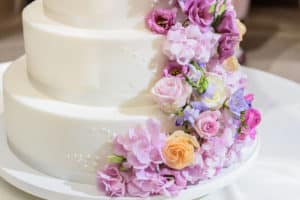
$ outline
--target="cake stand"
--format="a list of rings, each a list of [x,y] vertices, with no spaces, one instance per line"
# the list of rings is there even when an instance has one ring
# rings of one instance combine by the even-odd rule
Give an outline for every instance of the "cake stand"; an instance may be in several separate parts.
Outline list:
[[[18,188],[26,192],[45,199],[62,200],[107,200],[112,198],[106,196],[98,190],[95,185],[82,184],[52,177],[42,173],[32,168],[20,160],[11,150],[9,146],[3,124],[3,114],[1,114],[0,119],[0,175],[8,182]],[[185,190],[181,192],[179,196],[175,197],[156,196],[147,199],[156,200],[168,200],[197,199],[234,182],[234,180],[248,170],[257,156],[259,151],[260,143],[258,137],[257,141],[250,150],[248,154],[243,161],[228,168],[223,170],[218,176],[210,180],[200,182],[197,186],[190,186]],[[113,198],[116,199],[129,200],[140,199],[138,198],[123,198]]]

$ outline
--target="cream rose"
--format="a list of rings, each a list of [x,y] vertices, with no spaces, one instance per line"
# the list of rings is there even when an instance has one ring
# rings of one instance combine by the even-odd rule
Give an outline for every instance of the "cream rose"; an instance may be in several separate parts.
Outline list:
[[[211,85],[212,85],[213,90],[212,95],[203,97],[201,101],[209,108],[211,109],[215,109],[216,110],[221,108],[225,101],[227,97],[227,89],[225,85],[223,80],[219,76],[211,74],[208,77],[207,75],[208,84]]]

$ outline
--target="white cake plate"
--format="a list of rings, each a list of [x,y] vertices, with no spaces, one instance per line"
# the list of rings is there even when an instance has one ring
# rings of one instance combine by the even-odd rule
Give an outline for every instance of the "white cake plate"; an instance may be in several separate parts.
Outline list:
[[[3,125],[3,116],[0,114],[0,175],[8,182],[18,188],[26,192],[45,199],[58,200],[107,200],[112,198],[106,196],[98,190],[95,185],[82,184],[52,177],[35,170],[20,160],[11,150],[8,145],[5,131]],[[258,139],[257,141],[248,157],[242,162],[222,171],[218,176],[210,180],[204,181],[195,186],[191,186],[187,189],[181,192],[180,195],[175,198],[172,197],[156,196],[147,199],[156,200],[188,200],[200,198],[214,191],[232,183],[238,177],[247,171],[257,156],[259,151],[260,143]],[[115,198],[113,199],[132,200],[139,198],[123,198]]]

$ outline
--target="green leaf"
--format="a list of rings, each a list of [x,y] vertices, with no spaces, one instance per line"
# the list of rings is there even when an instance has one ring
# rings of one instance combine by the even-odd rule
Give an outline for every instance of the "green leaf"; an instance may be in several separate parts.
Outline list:
[[[110,155],[109,154],[108,159],[110,163],[120,164],[126,161],[126,158],[122,156],[114,155]]]
[[[129,170],[129,169],[123,166],[120,166],[119,170],[120,168],[120,171],[125,172]]]
[[[226,6],[227,5],[223,4],[222,5],[220,8],[219,15],[223,15],[226,10]]]
[[[216,8],[217,4],[214,4],[210,6],[209,13],[214,13]]]

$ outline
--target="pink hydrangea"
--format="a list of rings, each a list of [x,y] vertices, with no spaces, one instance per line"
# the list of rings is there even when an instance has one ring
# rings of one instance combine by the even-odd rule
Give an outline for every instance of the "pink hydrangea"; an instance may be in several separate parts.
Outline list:
[[[161,151],[165,143],[166,137],[165,133],[161,132],[159,124],[153,120],[149,120],[144,127],[138,126],[134,128],[129,130],[128,134],[123,135],[119,135],[114,139],[113,144],[113,150],[114,154],[122,156],[126,158],[127,160],[125,164],[128,167],[132,167],[136,169],[144,169],[148,167],[153,163],[158,164],[163,163],[162,155]]]
[[[210,59],[216,52],[218,44],[219,35],[209,31],[203,33],[197,25],[190,25],[187,27],[182,27],[181,23],[177,23],[169,30],[164,46],[164,53],[168,56],[170,60],[174,60],[181,65],[185,65],[189,64],[191,60],[195,60],[202,63],[207,63]]]
[[[106,194],[113,197],[117,197],[124,196],[126,191],[125,186],[125,180],[121,174],[119,170],[117,165],[109,165],[103,170],[98,172],[97,179],[99,188],[104,191],[106,192]]]

